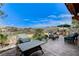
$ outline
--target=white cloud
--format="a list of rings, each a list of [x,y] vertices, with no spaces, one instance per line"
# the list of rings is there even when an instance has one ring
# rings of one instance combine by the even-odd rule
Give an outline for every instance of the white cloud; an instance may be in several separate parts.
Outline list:
[[[57,18],[57,16],[55,15],[50,15],[47,17],[53,18]]]
[[[24,19],[24,21],[29,21],[31,19]]]
[[[33,20],[29,22],[34,22],[35,23],[40,21],[37,20]]]
[[[35,24],[33,24],[33,27],[37,27],[37,28],[41,27],[54,26],[64,24],[71,24],[71,19],[69,19],[69,21],[66,19],[58,21],[56,20],[50,20],[47,22]]]
[[[50,20],[45,18],[39,18],[41,19],[33,20],[28,21],[31,22],[36,23],[41,22],[48,22]],[[52,20],[52,19],[51,18],[51,20]]]
[[[42,22],[42,23],[51,21],[51,20],[59,19],[57,18],[68,19],[70,18],[74,15],[68,14],[61,14],[58,16],[54,15],[50,15],[45,18],[41,18],[36,20],[26,19],[23,20],[26,21],[27,21],[35,23]],[[57,22],[59,20],[55,21]],[[50,18],[50,19],[49,20],[49,18]]]
[[[58,22],[56,21],[50,20],[50,21],[42,23],[32,25],[35,27],[44,27],[56,25]]]
[[[62,18],[69,17],[67,18],[72,17],[75,15],[67,14],[62,14],[57,17]]]
[[[56,15],[49,15],[48,17],[45,18],[41,18],[36,20],[31,20],[31,19],[25,19],[25,21],[30,21],[30,22],[33,22],[34,24],[32,24],[33,27],[37,27],[38,29],[39,27],[56,26],[56,25],[61,25],[61,24],[71,24],[72,21],[71,21],[71,18],[73,15],[70,15],[70,14],[61,14],[62,15],[56,16]],[[59,19],[59,20],[56,20],[56,19]],[[55,19],[55,18],[57,18]],[[60,18],[60,19],[59,18]]]
[[[10,26],[14,26],[14,24],[10,24]]]
[[[63,18],[68,17],[66,18],[71,17],[73,17],[75,15],[69,14],[61,14],[57,16],[55,15],[50,15],[47,17],[52,18]]]
[[[71,24],[72,22],[72,20],[70,19],[65,19],[60,21],[59,20],[59,24]]]

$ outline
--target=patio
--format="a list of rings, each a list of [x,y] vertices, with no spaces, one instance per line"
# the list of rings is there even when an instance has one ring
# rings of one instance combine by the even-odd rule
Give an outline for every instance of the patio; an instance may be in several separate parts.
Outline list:
[[[73,56],[79,56],[79,51],[78,53],[79,47],[78,45],[69,44],[64,42],[64,40],[63,36],[60,36],[59,39],[55,40],[53,40],[49,39],[47,43],[43,45],[42,46],[44,53],[43,55],[42,54],[40,51],[38,51],[32,54],[32,56]],[[16,47],[14,48],[4,52],[0,53],[0,56],[16,56],[17,52]]]

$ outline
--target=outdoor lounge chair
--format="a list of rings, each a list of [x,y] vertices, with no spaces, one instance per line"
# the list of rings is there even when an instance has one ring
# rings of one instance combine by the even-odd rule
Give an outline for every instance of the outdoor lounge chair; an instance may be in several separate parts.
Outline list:
[[[59,38],[59,35],[56,33],[51,34],[49,35],[49,39],[50,39],[54,40]]]
[[[74,34],[69,35],[65,37],[64,36],[64,41],[67,42],[74,43],[75,40],[79,40],[77,38],[79,34],[78,33],[74,33]]]

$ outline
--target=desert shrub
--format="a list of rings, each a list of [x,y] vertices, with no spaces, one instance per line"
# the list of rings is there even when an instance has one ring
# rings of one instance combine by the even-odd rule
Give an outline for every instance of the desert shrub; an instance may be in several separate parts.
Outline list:
[[[43,29],[42,29],[38,28],[40,29],[35,29],[35,32],[33,36],[33,39],[37,40],[41,40],[40,41],[44,38],[44,33]]]
[[[0,34],[0,44],[3,46],[7,39],[7,36],[9,35]]]

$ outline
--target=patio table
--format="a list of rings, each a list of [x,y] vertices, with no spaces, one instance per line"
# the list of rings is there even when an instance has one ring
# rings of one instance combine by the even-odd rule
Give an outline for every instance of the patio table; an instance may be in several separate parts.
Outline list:
[[[44,44],[44,42],[36,40],[28,42],[27,42],[20,44],[18,44],[18,47],[21,52],[21,55],[22,53],[25,57],[26,54],[26,56],[30,55],[34,52],[39,51],[37,50],[41,50],[42,54],[44,53],[41,47],[42,44]]]

